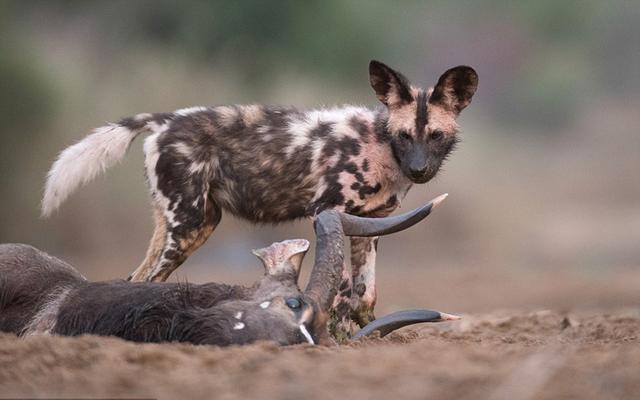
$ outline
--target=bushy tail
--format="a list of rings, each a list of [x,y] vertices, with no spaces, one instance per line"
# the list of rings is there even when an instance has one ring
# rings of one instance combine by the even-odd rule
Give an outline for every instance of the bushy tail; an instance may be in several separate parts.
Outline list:
[[[137,135],[147,130],[147,117],[151,114],[143,114],[137,117],[129,118],[118,123],[113,123],[96,129],[86,138],[62,151],[48,173],[42,203],[42,216],[48,217],[64,202],[71,193],[81,186],[93,180],[96,176],[123,159],[130,145]],[[135,124],[125,124],[124,121],[135,121]]]

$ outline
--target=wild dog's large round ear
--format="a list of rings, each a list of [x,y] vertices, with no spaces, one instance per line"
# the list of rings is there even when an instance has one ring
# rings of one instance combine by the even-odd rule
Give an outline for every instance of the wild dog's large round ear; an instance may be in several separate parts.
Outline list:
[[[397,107],[411,102],[413,99],[410,88],[410,84],[406,77],[384,64],[375,60],[371,60],[369,66],[369,75],[370,83],[375,92],[377,97],[381,102],[389,107]]]
[[[473,96],[477,89],[478,83],[478,76],[474,69],[468,66],[457,66],[446,71],[439,79],[429,99],[430,104],[439,105],[448,110],[453,111],[457,115],[470,103]]]
[[[297,283],[298,278],[303,259],[309,248],[309,242],[304,239],[294,239],[274,243],[268,247],[252,250],[252,253],[260,259],[264,266],[266,275],[277,277],[292,278]]]

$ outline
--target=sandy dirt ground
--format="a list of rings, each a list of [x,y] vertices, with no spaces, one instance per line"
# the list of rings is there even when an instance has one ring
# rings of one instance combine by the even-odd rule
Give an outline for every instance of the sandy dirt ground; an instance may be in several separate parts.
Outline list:
[[[327,348],[302,345],[283,348],[267,343],[241,347],[221,348],[180,344],[134,344],[117,339],[88,336],[77,338],[51,337],[44,336],[19,339],[11,335],[0,335],[0,397],[99,397],[103,398],[220,399],[272,398],[283,399],[479,399],[631,399],[640,397],[640,312],[636,310],[619,310],[615,312],[590,312],[564,313],[545,311],[525,313],[511,312],[465,315],[462,321],[409,327],[383,338],[373,338],[352,344]]]

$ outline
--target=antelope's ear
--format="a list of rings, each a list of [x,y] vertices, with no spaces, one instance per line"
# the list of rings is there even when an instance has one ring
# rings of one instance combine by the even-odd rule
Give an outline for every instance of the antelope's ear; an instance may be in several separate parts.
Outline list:
[[[463,109],[469,105],[478,85],[478,76],[473,68],[466,66],[457,66],[446,71],[439,79],[429,99],[430,104],[438,105],[458,115]]]
[[[264,266],[266,275],[281,278],[292,278],[296,284],[298,278],[303,259],[309,248],[309,242],[304,239],[294,239],[275,243],[265,248],[252,250],[252,253],[260,259]]]
[[[369,73],[370,85],[374,90],[378,99],[384,104],[390,107],[398,107],[413,101],[410,88],[410,84],[406,77],[384,64],[378,61],[372,60],[369,65]]]

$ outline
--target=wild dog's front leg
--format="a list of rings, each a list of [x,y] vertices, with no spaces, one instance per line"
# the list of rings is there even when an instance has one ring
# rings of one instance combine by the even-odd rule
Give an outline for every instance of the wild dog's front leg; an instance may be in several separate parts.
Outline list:
[[[375,319],[374,314],[374,309],[376,302],[375,267],[378,237],[351,237],[351,259],[353,288],[352,293],[352,319],[361,327],[363,327]]]
[[[375,318],[373,312],[376,301],[375,272],[375,263],[378,238],[351,237],[351,272],[344,264],[342,280],[332,308],[332,316],[329,329],[332,336],[340,343],[351,337],[356,331],[358,326],[363,327]]]
[[[339,343],[346,341],[355,333],[356,327],[352,320],[352,312],[353,308],[352,299],[353,295],[352,287],[353,287],[351,274],[345,262],[343,262],[342,271],[342,279],[330,313],[329,330],[332,337]]]

